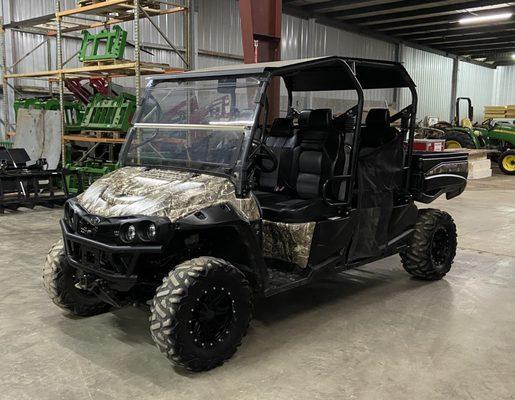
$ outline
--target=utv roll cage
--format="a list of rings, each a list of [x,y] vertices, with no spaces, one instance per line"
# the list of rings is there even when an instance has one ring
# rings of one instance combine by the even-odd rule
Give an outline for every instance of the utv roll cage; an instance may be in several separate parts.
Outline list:
[[[293,92],[348,90],[354,90],[357,96],[357,104],[344,113],[353,118],[352,128],[345,132],[345,148],[347,164],[344,169],[348,173],[334,177],[330,180],[347,181],[347,188],[353,188],[355,178],[359,146],[364,102],[364,90],[373,89],[393,89],[406,88],[410,90],[412,97],[411,103],[396,114],[390,117],[390,123],[401,120],[401,131],[408,139],[406,154],[403,167],[405,192],[409,193],[409,169],[412,157],[412,147],[416,123],[415,118],[417,106],[416,86],[403,66],[396,62],[332,56],[319,58],[252,64],[247,64],[208,68],[184,73],[154,77],[149,80],[147,87],[151,88],[163,82],[195,81],[234,78],[257,77],[263,82],[254,119],[253,125],[250,129],[250,138],[254,138],[259,125],[261,110],[267,107],[267,90],[275,76],[282,78],[288,93],[288,110],[292,109]],[[243,197],[250,191],[246,181],[248,162],[244,162],[239,171],[229,177],[235,185],[237,196]],[[352,190],[346,189],[344,200],[331,204],[343,207],[349,207]],[[139,123],[140,114],[135,116],[135,131],[139,128],[155,128],[160,124]],[[251,140],[244,144],[242,159],[247,161]],[[127,149],[123,149],[121,159],[122,166],[127,154]]]

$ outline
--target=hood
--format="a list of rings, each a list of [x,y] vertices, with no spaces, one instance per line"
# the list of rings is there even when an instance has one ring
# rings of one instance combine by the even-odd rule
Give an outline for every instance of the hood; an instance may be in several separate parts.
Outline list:
[[[105,217],[133,216],[139,215],[167,217],[173,221],[207,207],[218,204],[227,203],[233,207],[243,218],[250,221],[260,219],[259,208],[253,196],[242,199],[236,198],[233,184],[226,178],[191,172],[155,169],[149,169],[138,167],[126,167],[115,171],[97,180],[83,193],[77,197],[78,203],[89,213]]]

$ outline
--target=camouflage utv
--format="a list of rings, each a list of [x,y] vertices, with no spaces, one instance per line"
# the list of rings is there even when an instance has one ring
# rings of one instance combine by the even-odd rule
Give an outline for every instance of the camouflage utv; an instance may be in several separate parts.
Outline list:
[[[50,250],[43,273],[45,286],[55,304],[77,315],[88,316],[131,303],[151,301],[150,331],[158,349],[177,365],[196,371],[211,369],[233,356],[249,326],[253,301],[307,284],[322,274],[345,270],[399,253],[405,270],[415,277],[427,280],[442,279],[451,268],[456,248],[456,227],[448,213],[432,209],[418,210],[414,202],[429,203],[444,193],[448,199],[461,194],[466,185],[467,157],[460,153],[438,153],[412,152],[416,112],[416,87],[401,63],[336,57],[212,68],[152,79],[121,154],[122,168],[96,181],[86,192],[67,202],[61,224],[63,239]],[[412,103],[391,117],[387,109],[371,109],[362,125],[364,94],[367,90],[399,88],[412,93]],[[333,107],[297,110],[293,105],[310,98],[316,100],[322,91],[329,91]],[[284,116],[275,118],[271,95],[282,81]]]

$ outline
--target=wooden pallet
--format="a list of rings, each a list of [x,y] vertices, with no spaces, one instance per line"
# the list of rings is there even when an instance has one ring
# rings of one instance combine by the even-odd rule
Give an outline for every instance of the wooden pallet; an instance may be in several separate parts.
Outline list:
[[[104,138],[109,137],[113,138],[118,139],[122,137],[127,133],[123,131],[119,131],[97,130],[82,130],[80,134],[83,135],[92,136],[90,137]]]
[[[82,63],[87,67],[96,66],[112,66],[125,64],[134,63],[134,61],[123,59],[104,59],[106,60],[86,61]],[[171,67],[168,64],[162,63],[144,62],[140,62],[141,68],[153,68],[158,69],[167,70]]]
[[[72,141],[79,142],[100,143],[117,144],[124,144],[126,132],[120,131],[96,130],[84,130],[77,134],[63,135],[63,142],[68,142]]]
[[[84,133],[73,135],[63,135],[63,142],[68,142],[73,141],[78,142],[101,143],[118,144],[122,144],[125,142],[125,138],[121,137],[104,137],[100,132],[102,131],[95,131],[97,132],[93,135],[82,134]]]
[[[77,6],[79,7],[83,7],[99,3],[105,2],[107,0],[78,0],[77,2]],[[140,5],[143,6],[158,8],[160,7],[160,2],[155,0],[140,0]],[[135,4],[134,3],[133,1],[127,1],[127,3],[131,4]]]
[[[78,8],[77,11],[80,12],[81,8],[85,8],[84,13],[106,16],[112,14],[118,14],[118,16],[122,16],[126,14],[132,15],[132,12],[134,8],[134,1],[128,0],[117,4],[113,4],[108,7],[103,7],[107,0],[79,0],[77,4]],[[140,0],[140,6],[150,13],[159,13],[161,10],[161,4],[159,1],[147,0]]]

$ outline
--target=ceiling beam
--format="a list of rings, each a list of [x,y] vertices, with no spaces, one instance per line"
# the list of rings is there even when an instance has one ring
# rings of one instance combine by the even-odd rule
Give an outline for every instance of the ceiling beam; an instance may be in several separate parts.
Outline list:
[[[456,51],[469,50],[473,51],[475,49],[502,48],[503,46],[506,47],[515,46],[515,41],[511,40],[504,40],[499,42],[487,43],[468,44],[452,45],[438,45],[434,47],[448,51]]]
[[[485,37],[468,39],[464,38],[458,39],[440,39],[428,42],[424,42],[425,45],[434,46],[449,46],[455,48],[466,45],[479,45],[483,44],[504,42],[507,40],[511,40],[512,43],[515,43],[515,30],[510,35],[507,31],[504,35],[499,35],[491,37]]]
[[[438,6],[427,8],[420,8],[415,10],[400,12],[391,15],[391,18],[380,15],[358,18],[345,19],[345,21],[362,24],[368,26],[372,26],[375,24],[383,24],[385,20],[392,21],[399,21],[416,17],[423,18],[432,14],[437,14],[454,13],[458,11],[463,14],[468,9],[502,4],[506,4],[506,0],[477,0],[475,1],[470,1],[466,3],[452,4],[445,6]],[[338,18],[343,20],[345,16],[345,11],[329,14],[333,18]],[[487,12],[491,12],[494,10],[484,10]]]
[[[457,14],[452,14],[429,17],[423,15],[418,17],[411,18],[407,21],[403,21],[402,24],[394,24],[391,22],[387,22],[375,24],[371,27],[376,30],[392,32],[394,31],[401,32],[404,30],[410,30],[417,29],[421,31],[425,31],[445,28],[445,25],[455,24],[455,26],[464,29],[471,29],[485,27],[484,23],[462,25],[457,22],[464,17],[471,16],[467,13],[455,13]],[[515,8],[511,6],[496,8],[496,12],[514,12]],[[508,21],[502,21],[494,24],[510,23],[514,20],[510,20]],[[492,26],[493,24],[487,25]]]
[[[442,48],[451,49],[470,48],[486,46],[493,45],[508,45],[515,44],[515,35],[505,35],[495,38],[485,38],[481,40],[460,42],[454,43],[443,42],[437,43],[433,43],[430,45]]]
[[[495,66],[510,66],[515,65],[515,60],[511,60],[513,61],[505,61],[495,62]]]
[[[434,47],[425,46],[422,44],[414,42],[409,40],[397,38],[393,36],[378,32],[363,26],[347,23],[343,21],[330,18],[327,14],[321,14],[308,12],[297,6],[290,6],[285,4],[283,8],[284,12],[295,17],[306,19],[315,19],[317,23],[350,32],[352,32],[380,40],[390,43],[403,44],[407,46],[447,57],[456,58],[457,55],[449,52],[440,50]],[[496,68],[492,65],[478,61],[470,60],[468,62],[488,68]]]
[[[468,55],[475,58],[485,57],[487,53],[488,54],[492,54],[496,52],[497,50],[497,53],[503,53],[507,51],[515,51],[515,45],[510,47],[502,46],[497,48],[493,47],[488,47],[480,49],[466,50],[453,51],[454,54],[463,55]]]
[[[405,37],[416,38],[423,38],[436,36],[443,37],[447,35],[478,34],[488,32],[500,32],[505,29],[509,29],[515,27],[515,20],[509,23],[500,25],[490,25],[486,26],[466,27],[458,24],[446,23],[438,26],[438,29],[423,29],[426,27],[417,27],[407,28],[396,31],[377,31],[387,35],[393,35],[401,38]]]
[[[383,14],[393,13],[403,8],[424,5],[428,5],[427,0],[413,0],[409,1],[403,0],[397,1],[385,2],[380,4],[357,7],[349,9],[342,10],[341,13],[344,13],[345,17],[350,16],[358,16],[367,14],[380,12]],[[314,11],[325,14],[335,12],[325,7],[321,10],[320,5],[322,3],[317,3],[309,6],[312,11]],[[348,1],[341,1],[337,2],[339,6],[347,5]],[[465,1],[467,0],[460,0]]]
[[[515,21],[511,24],[503,25],[504,26],[487,27],[480,29],[473,30],[473,31],[457,29],[448,29],[437,32],[414,32],[410,34],[408,33],[395,36],[406,36],[418,41],[427,42],[449,38],[449,39],[458,38],[476,38],[484,37],[484,35],[501,35],[505,32],[512,32],[515,28]]]
[[[354,4],[359,4],[364,2],[364,0],[348,0],[344,1],[340,0],[329,0],[331,1],[326,1],[315,3],[303,5],[299,5],[299,8],[306,12],[316,12],[321,14],[324,12],[323,10],[338,8],[345,6],[345,7],[350,6]]]

